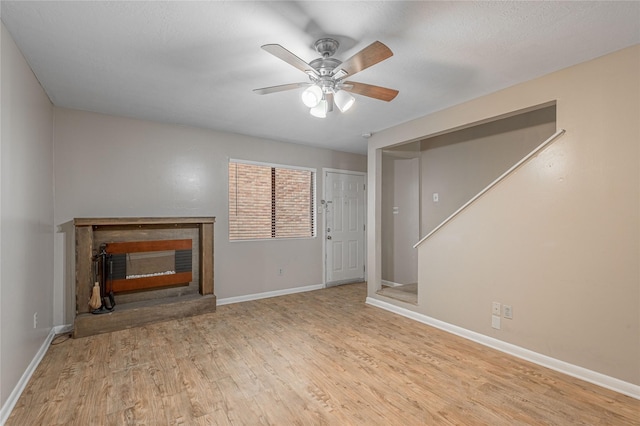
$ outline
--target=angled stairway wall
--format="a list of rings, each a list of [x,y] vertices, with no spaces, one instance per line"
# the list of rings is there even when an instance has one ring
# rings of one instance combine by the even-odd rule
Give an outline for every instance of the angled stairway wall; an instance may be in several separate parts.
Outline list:
[[[419,247],[419,298],[417,306],[407,308],[425,316],[629,383],[637,389],[640,384],[640,202],[639,160],[640,156],[640,46],[636,45],[620,51],[471,101],[377,134],[370,141],[369,265],[375,265],[380,252],[378,189],[381,149],[552,101],[557,104],[557,128],[566,129],[567,133],[478,200]],[[494,301],[513,306],[513,319],[501,318],[501,330],[491,328],[491,306]],[[375,292],[380,270],[369,268],[369,298],[382,300]]]

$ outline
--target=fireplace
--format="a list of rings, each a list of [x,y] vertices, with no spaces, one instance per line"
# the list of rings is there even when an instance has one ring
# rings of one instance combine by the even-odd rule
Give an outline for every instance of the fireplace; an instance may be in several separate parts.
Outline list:
[[[135,291],[144,291],[150,289],[189,284],[192,280],[192,239],[182,239],[180,240],[165,240],[105,243],[100,248],[100,252],[96,257],[101,261],[103,256],[106,265],[104,278],[100,277],[111,290],[116,294]]]
[[[74,219],[76,242],[76,317],[74,323],[74,338],[166,320],[215,311],[216,305],[213,282],[213,226],[215,218],[175,218],[89,218]],[[115,305],[115,309],[93,309],[89,305],[93,287],[96,282],[100,284],[102,296],[108,293]]]

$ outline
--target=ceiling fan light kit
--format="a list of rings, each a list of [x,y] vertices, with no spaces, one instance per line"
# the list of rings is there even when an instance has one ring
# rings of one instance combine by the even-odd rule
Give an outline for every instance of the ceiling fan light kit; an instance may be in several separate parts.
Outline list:
[[[315,117],[320,118],[326,118],[326,115],[328,111],[328,103],[326,99],[323,99],[319,101],[317,105],[311,108],[310,109],[310,114]]]
[[[286,49],[277,44],[262,45],[262,49],[306,73],[311,81],[307,83],[294,83],[267,87],[253,90],[258,94],[266,94],[307,87],[301,94],[302,103],[309,108],[312,116],[320,118],[325,118],[328,112],[332,112],[334,103],[343,114],[353,106],[355,99],[349,92],[389,102],[397,96],[397,90],[362,83],[358,83],[344,80],[347,76],[355,74],[394,55],[387,46],[378,41],[371,44],[343,62],[331,57],[336,51],[339,46],[338,41],[330,38],[323,38],[316,41],[315,48],[321,57],[307,63]]]
[[[303,91],[301,97],[303,102],[307,107],[312,108],[319,104],[323,97],[323,93],[321,88],[316,85],[312,85]]]
[[[344,113],[354,104],[355,98],[347,92],[343,90],[341,90],[334,93],[334,102],[340,111]]]

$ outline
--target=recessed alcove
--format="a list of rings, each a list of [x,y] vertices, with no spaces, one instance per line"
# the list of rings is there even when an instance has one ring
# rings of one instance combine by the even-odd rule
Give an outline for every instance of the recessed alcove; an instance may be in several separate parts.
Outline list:
[[[74,337],[80,337],[134,327],[150,323],[212,312],[216,310],[216,297],[214,293],[214,263],[213,242],[215,217],[161,217],[153,218],[74,218],[76,250],[75,256],[76,276],[76,314],[74,324]],[[94,282],[100,282],[107,291],[111,291],[115,302],[115,308],[111,311],[103,309],[94,310],[89,305]],[[101,257],[105,266],[102,270]]]
[[[418,253],[414,245],[501,175],[528,155],[556,131],[556,108],[555,101],[467,125],[382,149],[381,156],[381,193],[380,197],[381,213],[381,277],[377,294],[412,304],[418,304]]]

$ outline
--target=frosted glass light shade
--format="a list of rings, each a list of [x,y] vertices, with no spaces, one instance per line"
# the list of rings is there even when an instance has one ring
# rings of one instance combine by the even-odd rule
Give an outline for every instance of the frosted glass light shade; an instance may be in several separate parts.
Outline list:
[[[315,117],[321,118],[325,118],[327,113],[328,107],[327,101],[323,98],[316,106],[310,109],[310,114]]]
[[[355,98],[347,92],[343,90],[338,90],[334,95],[334,102],[341,112],[345,112],[355,103]]]
[[[301,97],[303,102],[307,107],[312,108],[317,106],[321,100],[323,95],[322,90],[319,86],[313,85],[303,91]]]

